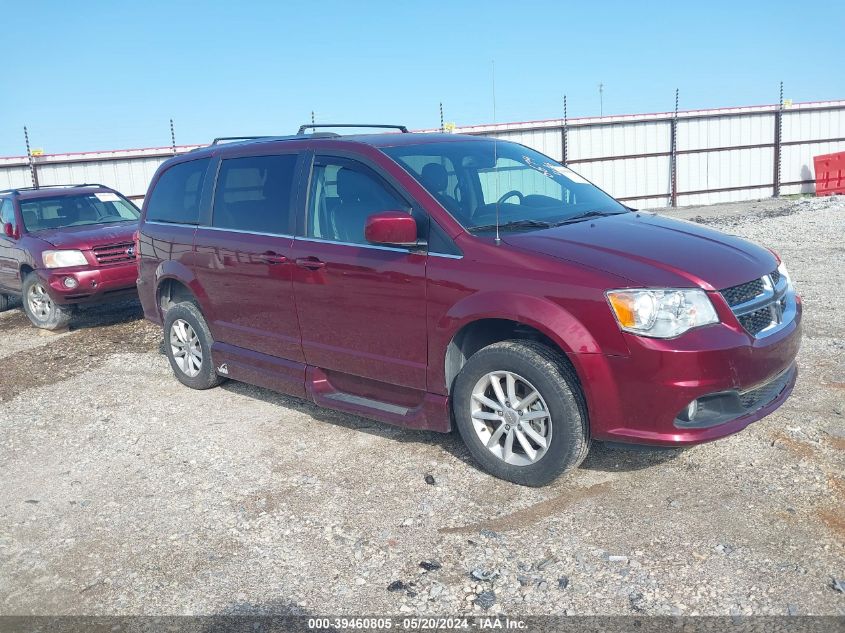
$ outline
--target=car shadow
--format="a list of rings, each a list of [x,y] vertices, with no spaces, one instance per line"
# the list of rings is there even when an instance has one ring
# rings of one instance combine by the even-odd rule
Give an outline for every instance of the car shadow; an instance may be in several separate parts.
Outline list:
[[[597,442],[593,442],[589,453],[580,468],[587,470],[606,472],[631,472],[653,467],[672,461],[681,455],[684,449],[665,448],[642,446],[634,446],[628,447]]]
[[[201,622],[201,627],[192,626],[187,629],[199,633],[273,633],[304,632],[313,630],[314,626],[308,627],[308,619],[314,615],[298,605],[280,600],[276,600],[265,603],[253,603],[245,601],[236,602],[221,609],[216,614],[194,618],[176,618],[178,623],[195,620]]]
[[[76,330],[117,325],[143,319],[143,312],[140,302],[136,297],[111,303],[88,305],[80,305],[76,310],[69,325],[70,330]]]
[[[472,457],[456,430],[450,433],[442,433],[409,429],[373,420],[356,415],[324,408],[306,400],[282,394],[265,388],[230,380],[222,383],[221,388],[233,393],[260,400],[270,404],[304,413],[319,421],[402,443],[417,443],[437,446],[458,460],[479,471],[483,470]],[[631,472],[657,466],[677,458],[681,453],[681,449],[663,449],[647,447],[634,447],[630,449],[593,442],[587,458],[581,465],[580,469],[607,472]]]

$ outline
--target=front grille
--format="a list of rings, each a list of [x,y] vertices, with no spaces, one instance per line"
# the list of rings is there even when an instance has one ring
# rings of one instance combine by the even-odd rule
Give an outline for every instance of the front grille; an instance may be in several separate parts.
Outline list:
[[[734,306],[753,299],[763,293],[764,289],[764,285],[762,279],[755,279],[755,280],[723,290],[722,294],[730,307]]]
[[[92,249],[95,257],[100,265],[106,265],[129,262],[134,260],[134,254],[130,254],[133,246],[132,242],[121,243],[96,247]]]
[[[751,335],[756,335],[770,325],[773,321],[771,308],[768,306],[742,316],[738,317],[740,323]]]
[[[774,271],[757,279],[722,290],[721,294],[736,316],[739,322],[746,331],[753,336],[760,335],[763,331],[772,332],[778,324],[782,323],[789,308],[788,295],[789,289],[788,284],[778,271]]]
[[[752,412],[765,406],[770,403],[778,397],[784,389],[790,380],[794,371],[794,366],[765,384],[750,390],[740,393],[739,397],[742,407],[748,412]]]

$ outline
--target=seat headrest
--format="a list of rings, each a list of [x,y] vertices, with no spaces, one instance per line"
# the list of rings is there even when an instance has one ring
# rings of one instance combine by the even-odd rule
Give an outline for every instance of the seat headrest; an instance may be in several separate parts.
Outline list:
[[[38,216],[35,211],[29,210],[23,210],[22,215],[25,227],[31,231],[37,228],[39,224]]]
[[[431,191],[439,193],[445,191],[448,185],[448,174],[444,166],[438,163],[428,163],[423,168],[421,174],[421,179],[424,185]]]
[[[372,181],[366,175],[348,168],[340,168],[337,173],[337,192],[342,202],[350,203],[351,202],[362,201],[370,197],[373,185]]]

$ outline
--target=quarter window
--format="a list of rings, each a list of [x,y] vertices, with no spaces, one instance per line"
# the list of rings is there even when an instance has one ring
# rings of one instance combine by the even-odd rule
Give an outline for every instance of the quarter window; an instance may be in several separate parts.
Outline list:
[[[161,175],[152,193],[147,206],[146,220],[174,223],[197,224],[199,220],[200,210],[200,202],[206,173],[210,159],[206,158],[174,165]]]
[[[364,230],[367,218],[373,214],[389,210],[404,210],[410,213],[409,205],[392,191],[375,175],[361,165],[346,161],[333,162],[329,159],[319,159],[314,166],[309,199],[306,235],[311,237],[356,244],[368,244],[364,238]]]
[[[212,222],[213,227],[266,233],[284,234],[289,232],[290,207],[297,156],[290,154],[227,159],[222,161],[217,181]]]

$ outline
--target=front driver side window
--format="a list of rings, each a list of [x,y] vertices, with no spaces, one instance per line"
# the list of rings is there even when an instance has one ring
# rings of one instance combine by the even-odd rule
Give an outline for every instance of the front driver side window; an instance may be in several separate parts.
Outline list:
[[[348,161],[318,158],[314,166],[308,205],[306,236],[315,238],[355,244],[368,244],[363,235],[366,221],[370,215],[389,210],[404,210],[410,212],[409,206],[371,171],[361,165]]]

